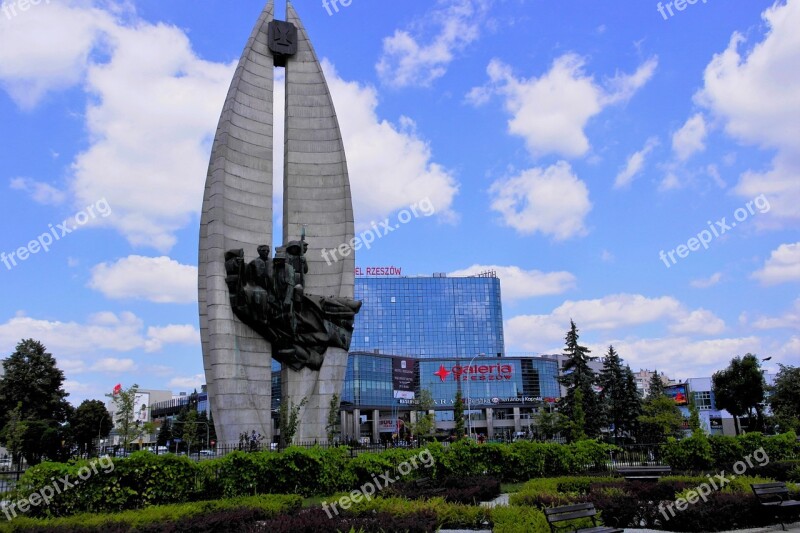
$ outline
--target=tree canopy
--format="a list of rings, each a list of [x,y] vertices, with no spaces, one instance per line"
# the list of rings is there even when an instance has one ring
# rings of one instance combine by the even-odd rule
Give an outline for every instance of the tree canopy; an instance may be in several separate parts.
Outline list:
[[[780,365],[780,369],[776,377],[774,385],[771,389],[771,395],[769,401],[772,411],[781,431],[791,431],[800,432],[800,367]]]
[[[749,353],[742,357],[734,357],[726,369],[714,373],[712,377],[713,387],[717,407],[728,411],[735,419],[737,435],[739,432],[738,418],[755,410],[758,419],[757,424],[758,429],[763,426],[762,412],[766,386],[758,357]]]
[[[66,400],[68,394],[63,388],[64,374],[57,366],[54,358],[42,343],[32,339],[25,339],[16,345],[16,351],[3,361],[5,373],[0,382],[0,442],[8,446],[17,460],[22,454],[29,464],[35,464],[46,458],[57,460],[65,458],[71,442],[70,428],[68,422],[72,416],[73,408]]]

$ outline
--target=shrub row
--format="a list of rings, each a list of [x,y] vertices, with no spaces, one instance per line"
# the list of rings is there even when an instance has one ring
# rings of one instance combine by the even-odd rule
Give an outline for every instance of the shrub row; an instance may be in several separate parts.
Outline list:
[[[427,476],[441,481],[449,477],[488,476],[504,482],[520,482],[536,478],[585,473],[589,471],[608,471],[609,453],[616,447],[594,441],[582,441],[567,445],[521,441],[510,444],[476,444],[471,441],[461,441],[445,447],[437,443],[430,443],[426,449],[395,449],[380,453],[364,453],[352,458],[348,448],[290,448],[282,452],[232,453],[220,458],[197,463],[183,457],[139,452],[126,459],[113,459],[113,470],[105,469],[95,473],[75,486],[53,495],[49,504],[33,507],[28,515],[45,517],[66,516],[83,512],[114,512],[145,507],[153,504],[178,503],[264,494],[300,494],[305,496],[324,495],[356,489],[379,478],[383,473],[407,481]],[[665,459],[675,470],[704,470],[729,464],[763,448],[772,463],[800,456],[794,433],[771,437],[749,433],[739,437],[693,437],[665,444],[662,451]],[[68,476],[73,482],[89,463],[78,461],[69,463],[44,463],[27,470],[11,499],[20,501]],[[783,478],[797,475],[793,466]]]
[[[467,504],[478,504],[485,501],[490,501],[501,494],[501,482],[495,478],[484,476],[468,476],[466,477],[449,477],[436,483],[421,486],[413,482],[400,482],[389,487],[382,495],[387,496],[397,496],[409,499],[429,499],[435,497],[441,497],[447,502]]]
[[[294,495],[264,495],[260,496],[225,500],[154,506],[141,510],[131,510],[117,513],[81,514],[63,518],[36,519],[25,516],[16,517],[10,522],[0,522],[0,532],[55,532],[60,533],[86,531],[118,532],[137,531],[143,532],[160,531],[241,531],[245,524],[260,520],[266,520],[289,513],[297,512],[302,504],[302,497]]]
[[[661,448],[662,460],[676,470],[685,471],[728,470],[738,462],[750,457],[753,464],[773,463],[800,458],[800,444],[794,432],[771,436],[766,436],[753,431],[736,437],[716,435],[712,436],[699,435],[679,440],[671,438]],[[748,470],[754,468],[748,465]]]
[[[581,477],[535,480],[525,484],[521,491],[511,495],[510,504],[540,509],[576,503],[591,502],[600,511],[605,525],[622,528],[638,528],[642,527],[675,531],[719,531],[749,527],[761,527],[775,523],[774,515],[761,507],[751,492],[750,484],[769,481],[768,479],[745,476],[737,477],[721,490],[711,492],[706,501],[700,500],[681,511],[674,506],[674,502],[707,481],[707,477],[670,476],[655,483],[629,482],[619,478],[599,478]]]

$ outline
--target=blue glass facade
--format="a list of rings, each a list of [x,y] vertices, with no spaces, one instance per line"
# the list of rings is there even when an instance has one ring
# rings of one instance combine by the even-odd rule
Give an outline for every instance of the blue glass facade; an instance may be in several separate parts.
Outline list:
[[[351,352],[378,352],[421,358],[471,358],[479,353],[494,356],[505,353],[504,346],[500,284],[498,278],[488,275],[484,277],[356,277],[355,298],[363,301],[363,307],[357,316],[351,348]]]
[[[474,407],[541,405],[544,400],[559,398],[558,363],[555,359],[537,358],[498,358],[478,357],[473,360],[467,359],[419,359],[414,362],[414,390],[417,395],[422,388],[431,392],[436,408],[445,408],[453,405],[456,393],[460,389],[465,402]],[[353,353],[350,357],[342,397],[342,408],[375,409],[388,408],[413,409],[414,400],[396,399],[393,393],[397,380],[393,373],[392,356],[366,353]]]

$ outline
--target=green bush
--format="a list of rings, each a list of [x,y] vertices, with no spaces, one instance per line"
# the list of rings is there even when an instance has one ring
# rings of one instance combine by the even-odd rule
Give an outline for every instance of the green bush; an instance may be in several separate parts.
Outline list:
[[[349,508],[348,513],[358,516],[380,513],[388,513],[394,516],[405,516],[411,514],[429,511],[437,515],[438,527],[452,529],[481,529],[491,521],[490,509],[483,507],[453,503],[449,503],[440,498],[435,498],[428,500],[407,500],[403,498],[375,498],[371,500],[362,500]]]
[[[793,432],[788,432],[778,435],[764,437],[762,441],[762,445],[771,462],[798,458],[800,455],[800,444],[797,440],[797,435]],[[752,453],[753,450],[747,449],[748,453]]]
[[[509,506],[505,507],[494,507],[491,512],[491,519],[494,525],[492,529],[493,533],[549,533],[550,529],[544,514],[542,511],[528,507]]]
[[[196,463],[187,458],[171,455],[157,456],[147,452],[136,452],[126,459],[81,460],[69,463],[42,463],[27,470],[18,483],[12,499],[19,500],[36,493],[53,492],[54,483],[57,488],[48,505],[33,506],[28,514],[32,516],[53,517],[85,512],[109,512],[140,508],[155,504],[180,503],[196,499],[198,495],[197,484],[200,471]],[[84,479],[79,478],[79,474],[91,471],[91,475]]]
[[[0,523],[0,533],[34,530],[47,531],[55,529],[71,530],[93,530],[102,531],[110,529],[114,525],[116,529],[131,528],[143,528],[157,524],[171,523],[218,512],[240,509],[249,509],[258,510],[263,518],[273,517],[281,514],[299,510],[303,502],[299,496],[289,495],[264,495],[254,497],[158,506],[153,506],[140,510],[132,510],[108,514],[81,514],[63,518],[36,519],[25,516],[21,516],[8,523]]]
[[[712,435],[708,439],[711,446],[713,462],[716,468],[729,468],[738,461],[745,455],[743,446],[737,438],[732,436]]]
[[[712,450],[711,444],[706,436],[697,434],[684,439],[678,440],[673,437],[668,438],[667,442],[661,447],[662,459],[675,470],[690,471],[701,471],[711,469],[714,465]]]

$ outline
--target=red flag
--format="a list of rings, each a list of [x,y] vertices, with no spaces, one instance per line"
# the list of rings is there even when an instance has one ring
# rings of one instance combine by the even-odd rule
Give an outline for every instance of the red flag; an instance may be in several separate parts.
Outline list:
[[[118,383],[113,389],[113,395],[115,395],[120,393],[122,389],[121,384]]]

